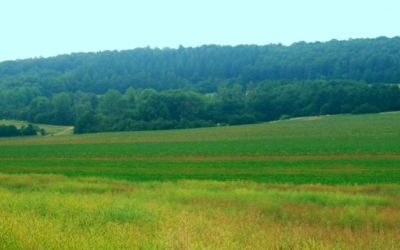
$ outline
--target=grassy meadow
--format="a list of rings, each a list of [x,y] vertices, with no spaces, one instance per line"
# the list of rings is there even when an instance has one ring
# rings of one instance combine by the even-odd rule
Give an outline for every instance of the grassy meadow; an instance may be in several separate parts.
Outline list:
[[[164,131],[105,133],[83,135],[61,134],[54,136],[0,139],[0,249],[400,249],[400,233],[400,112],[353,116],[347,115],[303,118],[253,125]]]

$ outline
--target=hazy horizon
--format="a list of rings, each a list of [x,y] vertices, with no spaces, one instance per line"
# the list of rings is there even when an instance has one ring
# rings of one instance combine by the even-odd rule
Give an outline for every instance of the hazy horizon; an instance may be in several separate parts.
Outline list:
[[[210,0],[196,1],[171,0],[167,2],[155,1],[136,1],[118,0],[101,2],[90,0],[83,2],[75,0],[61,1],[40,0],[33,2],[20,0],[0,4],[0,23],[2,23],[2,40],[0,40],[0,61],[54,56],[64,54],[113,50],[125,50],[144,47],[159,48],[194,47],[211,44],[226,45],[257,44],[255,45],[280,44],[288,45],[302,41],[308,42],[356,39],[361,38],[394,37],[399,35],[397,25],[400,21],[397,11],[400,7],[400,3],[393,0],[387,0],[366,2],[362,1],[330,1],[305,0],[300,3],[288,0],[278,1],[266,1],[254,0],[233,2],[224,0],[216,2]]]

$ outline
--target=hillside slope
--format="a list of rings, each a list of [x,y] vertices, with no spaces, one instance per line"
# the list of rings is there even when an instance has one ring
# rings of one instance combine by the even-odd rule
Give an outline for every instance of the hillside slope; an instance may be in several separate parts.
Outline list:
[[[12,88],[26,86],[39,88],[44,94],[49,95],[64,91],[80,91],[101,94],[112,88],[124,92],[128,87],[139,88],[153,88],[157,89],[186,88],[207,92],[213,92],[221,82],[232,82],[245,84],[267,80],[287,80],[340,79],[373,83],[400,83],[400,37],[390,38],[381,37],[374,39],[359,39],[344,41],[333,40],[325,43],[296,43],[290,46],[275,45],[257,46],[253,45],[229,46],[220,46],[212,45],[193,48],[165,49],[154,49],[146,48],[123,51],[108,51],[96,53],[80,53],[49,58],[41,58],[6,62],[0,63],[0,88],[5,87]]]

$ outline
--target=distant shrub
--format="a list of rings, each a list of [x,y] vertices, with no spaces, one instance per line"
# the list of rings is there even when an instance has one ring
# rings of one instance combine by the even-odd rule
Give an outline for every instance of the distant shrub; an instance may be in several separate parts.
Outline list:
[[[46,129],[40,128],[39,131],[40,135],[45,136],[47,134],[45,130]]]
[[[32,124],[27,125],[29,126],[23,126],[20,130],[20,134],[23,136],[30,136],[37,135],[37,131],[36,130]]]
[[[0,125],[0,137],[7,137],[18,136],[20,135],[20,131],[13,125]]]
[[[0,137],[6,137],[25,136],[33,136],[38,134],[38,130],[43,135],[45,134],[45,130],[34,126],[31,124],[26,125],[28,126],[24,126],[19,129],[14,125],[0,125]]]
[[[280,120],[286,120],[291,119],[291,116],[286,114],[282,115],[281,115],[279,119]]]

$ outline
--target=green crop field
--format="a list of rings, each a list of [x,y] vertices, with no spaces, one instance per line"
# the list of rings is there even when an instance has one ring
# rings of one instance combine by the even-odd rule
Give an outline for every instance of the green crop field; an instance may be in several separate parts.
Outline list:
[[[79,135],[68,134],[68,128],[61,129],[52,136],[44,136],[0,139],[0,249],[393,249],[400,249],[400,111],[369,115],[345,115],[301,118],[253,125],[164,131],[110,133]]]

